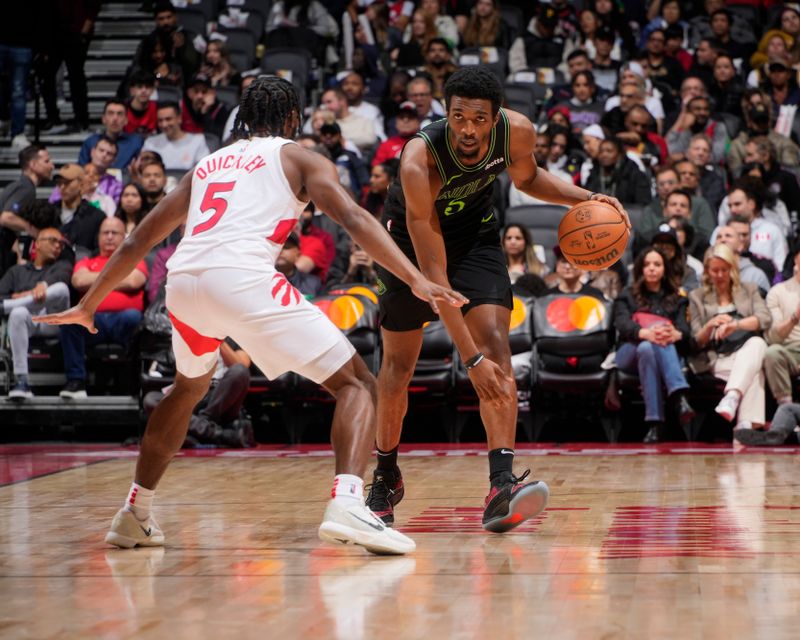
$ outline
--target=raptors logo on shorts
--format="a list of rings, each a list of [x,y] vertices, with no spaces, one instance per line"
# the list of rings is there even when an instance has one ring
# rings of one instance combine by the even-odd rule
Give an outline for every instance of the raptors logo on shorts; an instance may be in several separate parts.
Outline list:
[[[272,287],[271,294],[274,300],[284,307],[294,304],[299,304],[301,297],[300,292],[288,282],[283,274],[277,273],[272,277]]]

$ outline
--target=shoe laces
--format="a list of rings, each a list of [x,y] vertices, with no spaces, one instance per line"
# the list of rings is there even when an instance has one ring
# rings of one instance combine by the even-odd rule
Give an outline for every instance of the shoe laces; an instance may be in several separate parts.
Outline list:
[[[396,492],[389,487],[384,475],[374,476],[374,482],[366,485],[365,487],[368,491],[368,496],[383,500],[388,500],[389,497]]]
[[[530,474],[530,469],[526,469],[521,476],[517,477],[512,474],[511,479],[511,480],[514,484],[518,484],[520,483],[527,478]]]

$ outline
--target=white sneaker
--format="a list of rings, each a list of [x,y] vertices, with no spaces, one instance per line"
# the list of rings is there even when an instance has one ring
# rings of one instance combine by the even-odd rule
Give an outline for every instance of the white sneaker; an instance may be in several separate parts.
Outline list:
[[[152,515],[145,521],[138,520],[133,512],[123,507],[117,513],[114,518],[110,529],[105,538],[106,543],[122,548],[132,548],[138,545],[144,547],[164,545],[164,537],[163,533]]]
[[[23,149],[27,147],[31,144],[27,137],[22,133],[15,135],[11,142],[12,148],[19,150]]]
[[[379,555],[400,555],[414,551],[416,547],[414,541],[402,534],[386,526],[375,514],[362,504],[354,502],[349,506],[343,506],[331,499],[327,506],[323,521],[318,530],[319,538],[324,541],[339,544],[354,544],[362,546],[369,552]]]
[[[716,407],[715,410],[719,415],[729,422],[732,422],[736,416],[738,408],[740,402],[740,398],[738,394],[734,392],[728,392]]]

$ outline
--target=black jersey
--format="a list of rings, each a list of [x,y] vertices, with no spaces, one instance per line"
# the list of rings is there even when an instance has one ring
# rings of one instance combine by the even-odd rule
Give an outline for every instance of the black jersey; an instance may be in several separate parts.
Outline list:
[[[435,206],[442,232],[448,260],[457,259],[467,254],[476,245],[499,245],[499,224],[493,208],[494,181],[499,174],[506,170],[510,162],[510,125],[505,111],[500,108],[500,117],[491,134],[487,153],[480,162],[472,166],[465,166],[458,159],[449,142],[449,131],[446,118],[428,125],[415,135],[424,141],[434,159],[442,180],[442,186],[436,198]],[[406,226],[406,205],[402,186],[399,177],[390,187],[383,214],[383,221],[393,239],[409,257],[414,258],[414,249]]]

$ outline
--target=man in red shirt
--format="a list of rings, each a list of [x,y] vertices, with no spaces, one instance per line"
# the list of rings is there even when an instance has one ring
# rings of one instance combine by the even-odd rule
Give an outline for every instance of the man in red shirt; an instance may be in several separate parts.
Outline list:
[[[146,136],[157,132],[157,103],[150,99],[155,88],[155,77],[151,71],[140,70],[132,73],[129,84],[129,91],[130,95],[127,105],[127,123],[124,128],[125,133],[135,133]]]
[[[100,303],[95,319],[96,334],[90,334],[84,327],[77,325],[62,325],[60,336],[67,379],[67,384],[60,394],[63,399],[86,398],[85,380],[86,376],[85,349],[86,343],[110,342],[126,345],[141,320],[144,307],[144,288],[148,274],[145,262],[141,261],[131,273]],[[73,286],[82,296],[97,278],[110,257],[121,244],[125,237],[125,224],[120,218],[110,217],[102,222],[98,236],[99,255],[81,260],[75,264],[71,281]]]
[[[406,142],[418,132],[420,128],[420,119],[414,102],[406,101],[400,104],[398,113],[395,121],[396,123],[397,135],[390,138],[380,144],[371,163],[373,167],[384,162],[389,159],[398,158]]]

